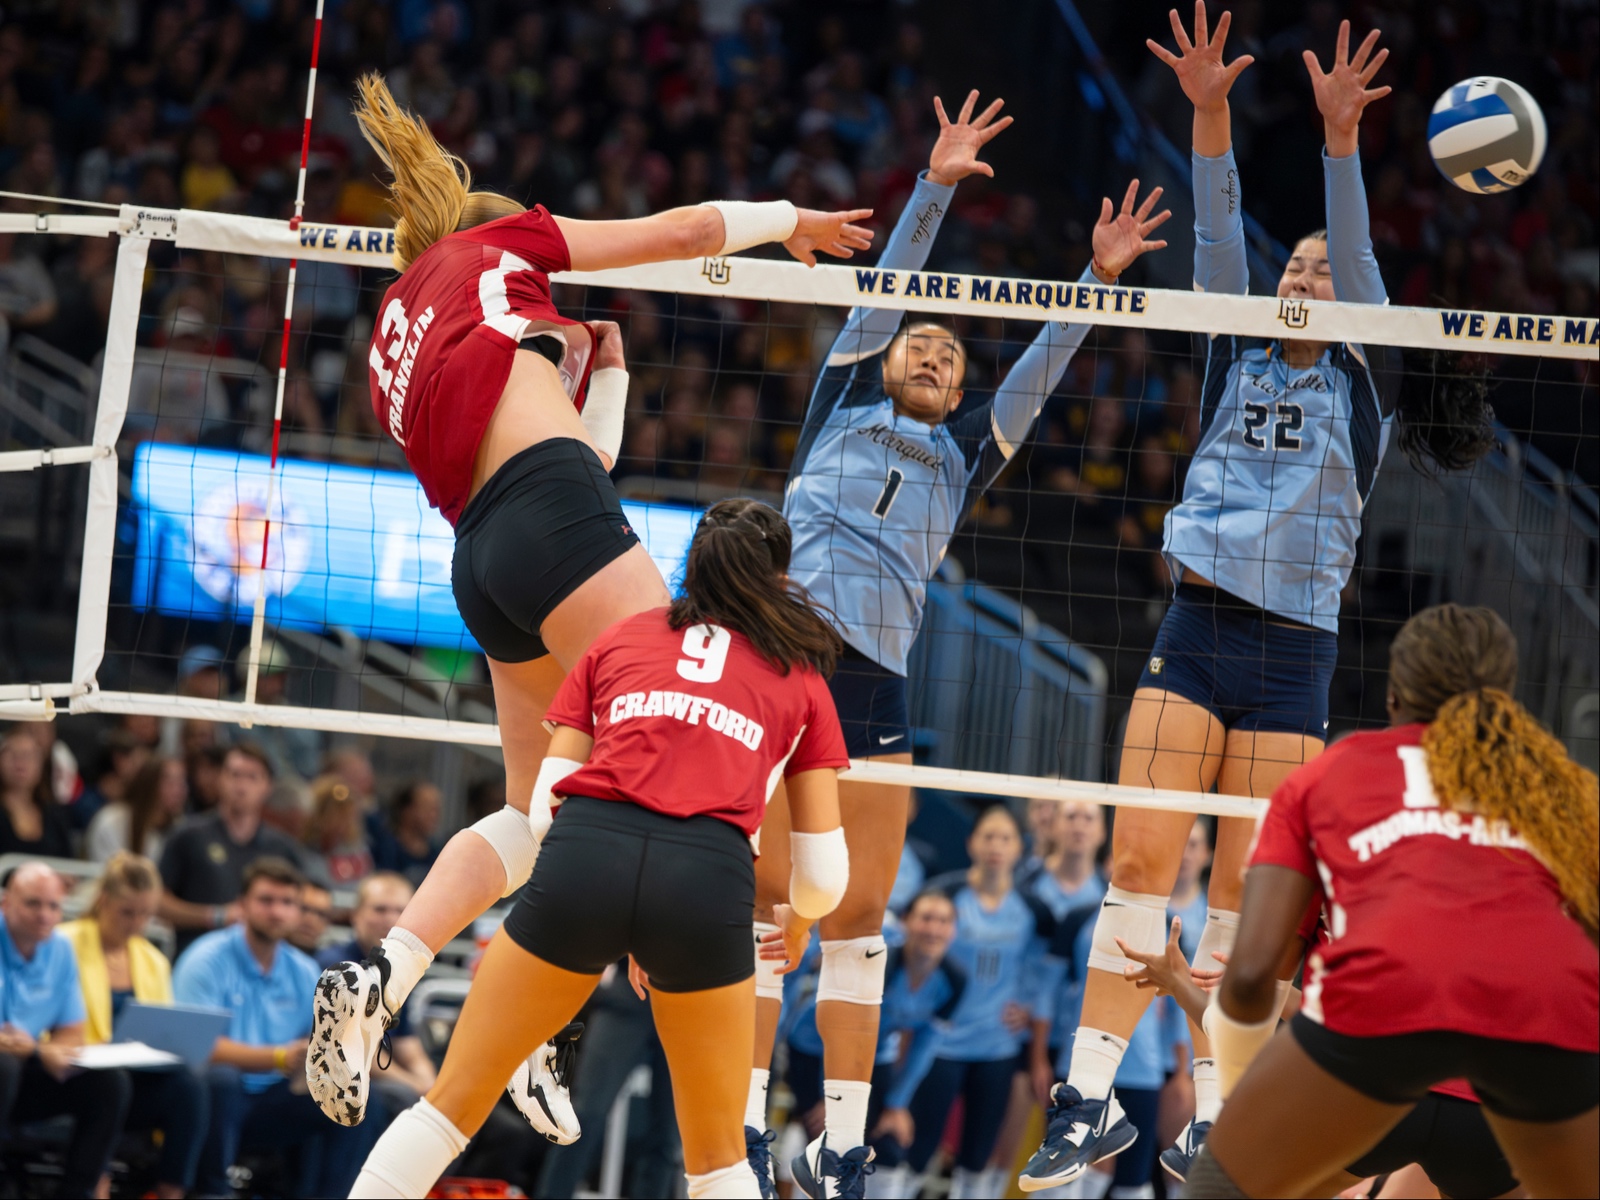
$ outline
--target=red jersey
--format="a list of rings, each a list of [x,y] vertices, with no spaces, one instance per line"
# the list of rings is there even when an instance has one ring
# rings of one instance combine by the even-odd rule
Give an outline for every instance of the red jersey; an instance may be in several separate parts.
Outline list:
[[[664,607],[627,618],[602,633],[563,682],[546,716],[546,726],[565,725],[595,737],[588,763],[556,785],[555,793],[634,803],[672,816],[710,815],[729,822],[754,838],[778,779],[811,770],[848,767],[849,760],[832,697],[822,677],[811,667],[797,667],[784,676],[759,654],[744,635],[715,625],[672,630]]]
[[[1335,1032],[1351,1036],[1379,1036],[1445,1029],[1509,1041],[1543,1043],[1586,1053],[1600,1052],[1600,955],[1577,921],[1566,914],[1556,881],[1508,826],[1470,813],[1440,809],[1420,742],[1426,726],[1414,724],[1346,738],[1294,773],[1274,793],[1258,834],[1252,864],[1277,864],[1320,880],[1327,903],[1330,939],[1313,950],[1306,965],[1302,1012]]]
[[[560,370],[569,395],[581,410],[591,364],[593,339],[582,323],[561,316],[553,306],[547,274],[570,268],[569,250],[554,219],[542,206],[449,235],[426,249],[385,293],[369,351],[369,385],[377,420],[403,448],[408,462],[431,502],[453,526],[467,502],[477,448],[507,381],[520,340],[540,326],[578,326],[583,335],[568,337],[568,353]]]

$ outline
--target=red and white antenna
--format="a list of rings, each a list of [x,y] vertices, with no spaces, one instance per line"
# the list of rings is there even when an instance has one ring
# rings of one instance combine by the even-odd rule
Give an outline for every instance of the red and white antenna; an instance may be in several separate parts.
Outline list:
[[[290,346],[290,335],[297,274],[297,259],[291,259],[288,273],[273,423],[267,497],[264,515],[260,568],[252,618],[244,699],[247,705],[255,702],[259,673],[268,577],[267,572],[273,508],[276,499],[282,414]],[[317,1],[302,137],[301,156],[293,215],[290,221],[290,230],[298,230],[302,220],[308,167],[309,145],[323,21],[323,0]],[[249,729],[254,723],[247,719],[239,723]]]

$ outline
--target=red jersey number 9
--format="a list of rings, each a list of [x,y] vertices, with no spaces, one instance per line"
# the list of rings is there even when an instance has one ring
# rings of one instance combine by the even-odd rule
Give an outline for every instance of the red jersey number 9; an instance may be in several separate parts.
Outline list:
[[[721,679],[731,644],[731,636],[725,628],[712,625],[695,625],[686,629],[681,650],[687,657],[678,661],[676,667],[678,674],[687,680],[702,683],[715,683]]]

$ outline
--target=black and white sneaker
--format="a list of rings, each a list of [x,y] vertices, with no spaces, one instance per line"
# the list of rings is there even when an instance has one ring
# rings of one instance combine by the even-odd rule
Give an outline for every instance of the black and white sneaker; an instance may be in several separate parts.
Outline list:
[[[576,1044],[584,1029],[582,1022],[571,1022],[537,1050],[514,1072],[507,1089],[514,1104],[534,1129],[555,1145],[569,1145],[581,1137],[581,1127],[570,1099],[570,1085],[576,1053]]]
[[[1189,1170],[1204,1143],[1211,1127],[1211,1122],[1190,1121],[1175,1144],[1160,1153],[1159,1162],[1168,1175],[1181,1182],[1185,1181]]]
[[[1137,1140],[1137,1131],[1126,1118],[1113,1093],[1105,1101],[1085,1100],[1075,1087],[1059,1082],[1052,1090],[1045,1139],[1019,1176],[1018,1185],[1023,1192],[1034,1192],[1074,1181],[1094,1163],[1125,1150]]]
[[[745,1131],[748,1163],[757,1180],[762,1200],[779,1200],[774,1177],[775,1166],[770,1146],[776,1136],[775,1130],[759,1130],[746,1124]]]
[[[379,948],[368,961],[338,963],[323,972],[314,989],[314,1021],[304,1066],[309,1093],[328,1118],[344,1126],[357,1126],[364,1118],[369,1096],[372,1067],[393,1018],[383,998],[389,975],[389,963]]]
[[[825,1132],[790,1163],[796,1187],[812,1200],[864,1200],[866,1192],[866,1177],[874,1172],[874,1150],[866,1146],[856,1147],[841,1155],[827,1147],[827,1136]]]

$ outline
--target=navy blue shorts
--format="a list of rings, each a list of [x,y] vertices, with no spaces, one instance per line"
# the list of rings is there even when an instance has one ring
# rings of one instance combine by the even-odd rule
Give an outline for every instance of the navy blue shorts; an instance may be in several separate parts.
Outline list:
[[[851,758],[863,758],[911,751],[907,695],[907,680],[868,658],[847,644],[829,684],[843,732],[848,753]]]
[[[1336,635],[1300,624],[1288,624],[1222,590],[1201,585],[1181,584],[1160,628],[1137,686],[1166,690],[1205,707],[1228,729],[1292,733],[1326,740],[1329,721],[1329,690],[1336,660]]]

